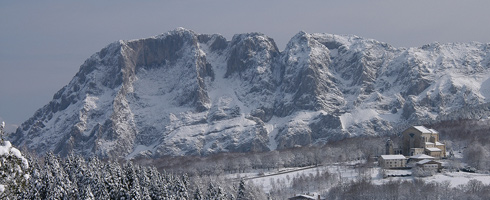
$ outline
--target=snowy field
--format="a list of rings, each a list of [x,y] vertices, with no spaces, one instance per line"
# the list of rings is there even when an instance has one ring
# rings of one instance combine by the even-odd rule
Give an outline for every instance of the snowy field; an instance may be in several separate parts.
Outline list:
[[[327,171],[332,175],[336,177],[338,182],[349,182],[357,179],[361,176],[369,178],[369,176],[374,184],[382,184],[394,180],[413,180],[414,176],[400,176],[404,175],[411,174],[411,170],[385,170],[385,174],[394,175],[399,175],[399,176],[383,178],[382,171],[379,167],[365,168],[366,169],[355,168],[354,165],[348,164],[331,164],[323,166],[304,168],[290,168],[271,171],[262,174],[259,177],[258,172],[252,173],[246,173],[234,174],[227,176],[230,178],[235,178],[240,177],[252,182],[254,184],[263,188],[265,192],[269,192],[274,184],[283,183],[290,187],[293,179],[300,176],[314,176],[319,173]],[[442,172],[433,176],[421,178],[419,178],[427,182],[449,182],[452,187],[456,187],[460,185],[464,184],[473,179],[478,180],[485,184],[490,184],[490,174],[471,173],[461,172]]]

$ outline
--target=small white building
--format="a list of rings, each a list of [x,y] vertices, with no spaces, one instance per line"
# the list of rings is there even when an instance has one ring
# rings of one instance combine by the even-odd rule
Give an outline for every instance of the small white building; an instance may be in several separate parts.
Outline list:
[[[391,169],[392,168],[402,168],[406,167],[407,159],[405,156],[401,155],[381,155],[378,161],[379,165],[383,168]]]
[[[442,153],[442,150],[440,148],[432,147],[428,147],[430,148],[425,148],[425,154],[426,154],[433,157],[437,158],[441,158],[444,157]]]
[[[415,155],[410,157],[408,157],[412,160],[417,162],[425,159],[429,160],[433,160],[436,158],[428,155],[422,154],[417,154],[419,155]]]
[[[417,166],[421,167],[426,170],[440,170],[442,167],[442,163],[433,160],[425,159],[416,163]]]

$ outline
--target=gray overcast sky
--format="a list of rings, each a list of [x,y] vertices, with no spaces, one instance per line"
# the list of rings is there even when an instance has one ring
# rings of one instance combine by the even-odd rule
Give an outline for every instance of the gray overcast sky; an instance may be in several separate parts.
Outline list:
[[[396,47],[414,47],[433,42],[463,42],[476,41],[484,43],[490,42],[490,1],[422,0],[400,1],[354,0],[350,1],[274,0],[263,1],[253,0],[243,1],[205,0],[173,1],[43,1],[9,1],[5,0],[0,2],[0,119],[11,125],[19,124],[31,117],[37,109],[48,103],[54,94],[71,80],[84,60],[111,42],[121,39],[136,39],[157,35],[181,27],[193,30],[199,33],[219,33],[230,39],[235,33],[261,32],[273,38],[282,50],[291,37],[302,30],[311,33],[321,32],[339,34],[352,34],[388,43]]]

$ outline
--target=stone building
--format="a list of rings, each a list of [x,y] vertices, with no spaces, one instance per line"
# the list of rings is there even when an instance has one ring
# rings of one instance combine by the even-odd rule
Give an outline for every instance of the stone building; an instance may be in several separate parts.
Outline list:
[[[413,126],[402,132],[402,137],[400,142],[396,147],[392,140],[388,139],[385,145],[385,155],[381,155],[378,161],[379,165],[384,168],[403,168],[407,167],[407,162],[408,158],[413,161],[418,162],[422,160],[431,160],[444,158],[446,154],[445,144],[439,142],[439,132],[433,129],[429,129],[423,126]],[[435,163],[430,162],[428,166],[431,166]],[[412,163],[408,165],[409,166],[415,165]]]
[[[405,156],[401,155],[381,155],[379,159],[378,160],[379,165],[383,168],[389,169],[390,168],[404,168],[406,167],[407,159]]]
[[[433,129],[429,129],[423,126],[413,126],[402,132],[401,149],[403,155],[408,156],[412,156],[420,154],[425,154],[437,158],[444,158],[446,154],[446,150],[445,145],[439,141],[439,132]]]

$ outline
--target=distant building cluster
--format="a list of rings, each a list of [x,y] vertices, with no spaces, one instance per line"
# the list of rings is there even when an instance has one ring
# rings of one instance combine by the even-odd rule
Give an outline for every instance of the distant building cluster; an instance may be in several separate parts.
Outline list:
[[[388,139],[386,145],[385,155],[381,155],[378,161],[380,166],[387,169],[406,168],[409,166],[418,166],[424,169],[433,169],[437,170],[441,169],[441,163],[436,160],[446,157],[446,148],[445,144],[439,141],[439,132],[433,129],[430,129],[423,126],[413,126],[403,131],[401,140],[396,147],[392,140]]]

